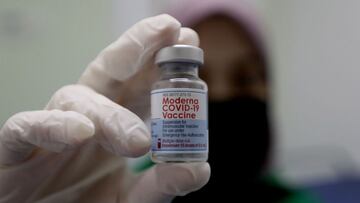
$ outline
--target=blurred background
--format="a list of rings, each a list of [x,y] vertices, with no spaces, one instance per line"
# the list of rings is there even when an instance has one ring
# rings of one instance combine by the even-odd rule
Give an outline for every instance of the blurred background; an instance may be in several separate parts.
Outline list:
[[[271,65],[269,72],[271,90],[269,90],[269,111],[273,134],[273,147],[272,158],[269,164],[269,169],[286,188],[303,188],[322,202],[359,202],[360,188],[359,180],[360,168],[360,94],[358,90],[360,86],[359,50],[360,44],[360,27],[357,21],[360,17],[360,1],[352,0],[305,0],[299,1],[277,0],[248,0],[257,12],[258,18],[263,26],[266,51]],[[103,48],[116,39],[128,28],[139,20],[165,11],[180,4],[181,0],[140,0],[136,1],[126,0],[104,0],[100,2],[93,0],[75,0],[51,1],[39,0],[25,1],[1,0],[0,5],[0,125],[16,112],[43,108],[53,93],[63,85],[75,83],[86,66]]]

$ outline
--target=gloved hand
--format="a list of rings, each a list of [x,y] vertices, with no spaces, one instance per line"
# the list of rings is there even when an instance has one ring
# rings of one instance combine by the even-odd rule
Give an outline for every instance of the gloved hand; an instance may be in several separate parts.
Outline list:
[[[136,157],[147,153],[150,147],[150,135],[144,123],[134,112],[144,119],[148,114],[148,98],[150,87],[157,73],[153,60],[154,53],[162,47],[176,43],[198,45],[198,39],[196,33],[190,29],[184,28],[173,18],[167,15],[161,15],[142,20],[127,31],[115,42],[102,51],[98,56],[88,67],[77,84],[63,87],[55,93],[44,110],[18,113],[10,118],[4,125],[0,131],[0,203],[9,202],[125,202],[143,203],[170,202],[175,195],[184,195],[198,189],[208,182],[210,174],[210,168],[207,163],[159,164],[139,175],[134,175],[127,168],[126,157]]]

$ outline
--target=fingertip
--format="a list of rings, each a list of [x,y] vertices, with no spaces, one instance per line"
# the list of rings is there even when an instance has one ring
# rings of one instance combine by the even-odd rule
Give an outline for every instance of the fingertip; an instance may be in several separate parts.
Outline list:
[[[127,136],[129,136],[129,140],[128,144],[129,146],[127,151],[130,153],[128,155],[131,157],[137,157],[141,156],[145,154],[150,150],[151,142],[150,134],[146,127],[144,126],[140,127],[140,126],[136,128]]]
[[[167,29],[171,31],[175,31],[180,29],[181,25],[181,23],[176,19],[170,15],[168,14],[161,14],[156,16],[148,18],[152,23],[155,26],[159,26],[157,27],[162,29],[160,30],[165,30]]]
[[[159,174],[158,179],[160,190],[166,194],[171,195],[178,196],[182,196],[197,190],[201,188],[209,181],[210,175],[210,168],[209,163],[205,162],[203,163],[188,163],[166,164],[167,163],[157,165],[157,173]]]
[[[143,45],[148,49],[154,49],[150,51],[154,51],[160,47],[175,43],[177,40],[180,34],[181,23],[173,17],[167,14],[161,14],[156,16],[145,19],[138,24],[143,24],[148,26],[133,26],[138,27],[144,29],[143,31],[137,33],[143,33],[144,36],[148,36],[143,41]],[[141,39],[141,37],[138,38]]]
[[[201,188],[205,185],[207,184],[210,179],[211,174],[211,170],[210,166],[208,162],[204,162],[206,163],[198,163],[194,164],[194,166],[196,169],[198,174],[199,174],[197,182],[197,188],[196,190]]]
[[[189,193],[197,190],[203,187],[209,181],[210,177],[210,165],[206,162],[202,163],[189,163],[179,164],[178,166],[179,168],[179,172],[181,169],[183,174],[184,172],[184,179],[187,179],[182,184],[180,189],[180,193],[177,195],[185,195]]]
[[[210,173],[210,167],[208,163],[204,162],[205,163],[177,163],[171,164],[167,163],[157,164],[153,167],[143,173],[139,178],[136,185],[133,189],[129,195],[129,202],[144,202],[145,199],[148,202],[169,202],[175,196],[182,196],[199,189],[205,185],[209,181]]]
[[[185,27],[182,27],[180,30],[179,38],[178,40],[178,44],[183,44],[195,46],[199,46],[200,40],[198,35],[193,29]]]
[[[113,113],[109,113],[106,119],[103,119],[101,123],[101,127],[104,133],[100,136],[97,136],[98,140],[103,147],[109,151],[115,154],[120,156],[133,157],[137,157],[143,155],[149,151],[151,143],[150,133],[145,124],[139,117],[127,109],[118,105],[117,108],[113,109]]]

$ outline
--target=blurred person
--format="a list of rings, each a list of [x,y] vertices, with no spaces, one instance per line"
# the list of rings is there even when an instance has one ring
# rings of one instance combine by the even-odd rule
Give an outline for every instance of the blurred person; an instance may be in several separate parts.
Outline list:
[[[218,1],[214,0],[201,0],[197,1],[183,1],[176,8],[170,9],[170,14],[179,20],[183,26],[191,27],[198,33],[200,40],[200,47],[204,50],[205,58],[204,67],[200,68],[200,77],[208,84],[209,90],[209,162],[212,166],[212,174],[209,183],[202,189],[185,197],[179,197],[175,199],[174,203],[185,202],[198,202],[219,198],[225,201],[243,200],[249,202],[282,202],[288,199],[301,199],[303,203],[310,201],[306,196],[293,197],[293,191],[284,186],[271,177],[267,171],[271,156],[273,141],[268,115],[269,87],[269,64],[263,39],[263,31],[256,12],[247,1],[231,0]],[[230,181],[234,186],[229,186]]]
[[[144,107],[148,106],[149,101],[141,99],[149,97],[151,83],[156,76],[157,69],[154,65],[153,55],[159,48],[178,43],[198,46],[198,37],[192,29],[182,28],[178,21],[169,15],[161,15],[145,19],[136,24],[127,31],[116,41],[103,50],[87,68],[76,84],[66,86],[58,90],[52,97],[44,110],[22,112],[10,117],[0,130],[0,202],[4,203],[35,202],[84,202],[88,203],[95,202],[157,203],[170,202],[176,195],[185,195],[200,188],[207,183],[210,175],[210,168],[208,163],[197,163],[159,164],[138,175],[134,175],[128,168],[126,157],[137,157],[148,152],[150,145],[150,135],[147,128],[141,119],[146,119],[146,108],[134,108],[138,105]],[[128,109],[134,109],[134,113]]]

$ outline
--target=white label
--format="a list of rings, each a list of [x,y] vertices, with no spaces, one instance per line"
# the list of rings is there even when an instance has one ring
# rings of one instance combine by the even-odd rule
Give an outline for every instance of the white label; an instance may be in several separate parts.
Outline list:
[[[164,89],[158,89],[151,92],[151,103],[152,135],[152,151],[167,153],[203,153],[208,151],[208,138],[207,115],[207,92],[203,90],[188,88],[168,88]]]

